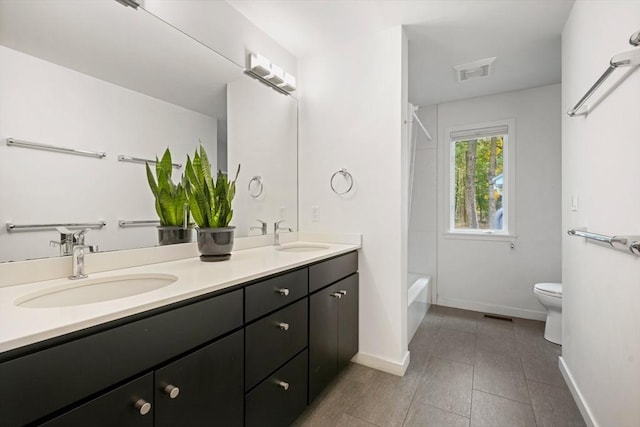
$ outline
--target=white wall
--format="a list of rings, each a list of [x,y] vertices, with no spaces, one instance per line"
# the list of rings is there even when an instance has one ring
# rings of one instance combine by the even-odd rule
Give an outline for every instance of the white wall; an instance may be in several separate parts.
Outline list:
[[[561,175],[560,84],[543,87],[506,93],[437,105],[439,166],[438,183],[437,304],[512,316],[545,320],[545,312],[532,293],[535,282],[561,281],[561,224],[560,213]],[[510,239],[485,237],[475,238],[450,237],[444,234],[449,229],[446,199],[449,195],[447,174],[445,128],[454,126],[490,122],[504,119],[515,119],[515,137],[516,153],[515,161],[516,187],[516,237]],[[434,167],[423,159],[423,168]]]
[[[118,154],[147,158],[160,157],[166,147],[170,147],[176,163],[184,163],[187,154],[194,151],[200,138],[205,144],[212,162],[216,161],[216,120],[209,117],[103,81],[4,47],[0,47],[0,185],[0,261],[15,260],[59,255],[59,248],[49,247],[49,240],[58,240],[59,234],[54,231],[7,233],[5,223],[29,224],[107,221],[107,228],[91,231],[87,237],[87,244],[99,244],[101,250],[119,249],[157,245],[157,233],[154,227],[118,228],[118,219],[131,220],[157,219],[152,193],[148,187],[144,165],[116,161]],[[101,159],[7,146],[5,141],[8,137],[41,143],[108,153],[107,158]],[[174,179],[179,180],[181,171],[174,170]]]
[[[245,68],[246,50],[262,54],[290,74],[297,75],[297,59],[256,26],[237,10],[224,1],[180,0],[145,0],[141,3],[146,9],[197,39],[239,65]]]
[[[256,218],[268,223],[268,233],[273,233],[273,222],[281,220],[285,220],[282,226],[298,230],[297,205],[297,102],[292,98],[278,93],[253,79],[244,78],[228,84],[227,98],[229,111],[234,111],[228,118],[228,137],[233,143],[228,145],[228,156],[229,174],[234,175],[239,163],[242,170],[237,182],[237,190],[234,202],[234,211],[242,214],[233,216],[237,236],[260,235],[260,230],[249,231],[250,227],[260,226]],[[263,193],[257,198],[251,197],[248,190],[248,183],[255,175],[263,178]]]
[[[437,264],[437,165],[438,161],[437,148],[437,106],[430,106],[419,109],[416,113],[434,139],[428,140],[426,136],[417,123],[413,123],[413,131],[416,135],[416,146],[414,166],[413,188],[411,198],[411,208],[409,220],[408,247],[408,271],[431,276],[432,288],[436,280]]]
[[[300,99],[299,124],[299,207],[300,227],[302,231],[360,232],[363,236],[363,248],[360,252],[360,352],[359,361],[398,373],[402,373],[407,353],[406,330],[406,206],[406,181],[403,177],[407,151],[403,145],[406,126],[402,125],[406,109],[406,43],[401,27],[395,27],[358,40],[354,40],[300,61],[299,66]],[[333,193],[329,184],[331,174],[344,167],[354,176],[354,190],[345,197]],[[312,215],[313,206],[319,207],[319,221],[315,222]]]
[[[640,72],[637,68],[625,79],[628,69],[617,70],[588,102],[593,108],[588,116],[570,118],[566,114],[605,70],[612,56],[634,48],[627,43],[630,35],[639,29],[640,1],[577,1],[563,31],[563,89],[562,93],[563,141],[563,192],[562,197],[563,231],[570,227],[585,226],[595,233],[640,235],[640,119]],[[586,242],[582,239],[564,235],[563,243],[563,360],[570,386],[590,424],[604,426],[638,426],[640,422],[640,269],[640,259]],[[578,212],[571,211],[571,196],[578,194]],[[608,91],[614,84],[620,84],[614,91]]]

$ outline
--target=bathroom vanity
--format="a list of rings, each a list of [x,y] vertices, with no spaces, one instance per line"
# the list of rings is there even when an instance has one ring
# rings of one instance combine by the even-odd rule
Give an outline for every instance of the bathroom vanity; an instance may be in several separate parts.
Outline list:
[[[3,426],[42,425],[51,427],[64,426],[286,426],[292,423],[305,408],[358,351],[358,266],[357,245],[330,245],[322,254],[277,253],[272,246],[236,252],[230,261],[213,266],[190,259],[130,269],[133,273],[146,269],[177,274],[179,281],[160,290],[148,293],[146,297],[158,296],[159,300],[142,304],[143,295],[96,304],[92,320],[68,321],[82,318],[86,305],[46,309],[14,307],[15,322],[24,322],[24,316],[40,317],[32,322],[49,331],[38,333],[33,325],[3,324],[2,328],[23,329],[23,337],[3,335],[0,357],[0,416]],[[12,314],[4,312],[2,322],[10,322]],[[119,306],[114,315],[105,312]]]

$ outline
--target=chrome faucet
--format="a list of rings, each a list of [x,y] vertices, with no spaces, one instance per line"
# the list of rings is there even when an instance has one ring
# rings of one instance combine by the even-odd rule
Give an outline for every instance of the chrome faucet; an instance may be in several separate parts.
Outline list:
[[[74,240],[72,251],[72,275],[67,278],[72,280],[86,278],[87,276],[84,271],[85,266],[84,261],[85,250],[89,250],[91,252],[98,252],[98,245],[84,245],[85,234],[91,230],[89,228],[81,230],[73,234]]]
[[[261,223],[261,225],[260,227],[254,226],[249,228],[249,230],[261,230],[261,235],[266,235],[267,233],[267,229],[268,225],[267,222],[258,219],[255,220]]]
[[[285,220],[281,220],[274,223],[274,246],[280,246],[279,236],[279,232],[282,230],[286,230],[289,232],[294,231],[290,228],[286,227],[280,227],[281,222],[282,223],[286,221]]]

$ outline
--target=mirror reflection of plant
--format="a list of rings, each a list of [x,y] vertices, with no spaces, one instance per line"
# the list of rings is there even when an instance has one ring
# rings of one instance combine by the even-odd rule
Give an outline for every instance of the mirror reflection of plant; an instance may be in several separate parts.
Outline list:
[[[161,160],[156,157],[155,178],[147,161],[146,163],[146,171],[148,182],[155,199],[155,206],[160,222],[160,226],[183,226],[189,222],[188,204],[186,190],[186,182],[183,174],[180,182],[176,184],[171,180],[172,172],[172,162],[170,150],[167,148],[164,153]]]
[[[205,148],[200,144],[199,152],[197,148],[192,162],[188,155],[185,171],[188,202],[195,222],[201,228],[212,228],[227,227],[231,221],[233,214],[232,203],[236,190],[236,183],[240,170],[239,164],[234,180],[229,181],[226,173],[219,170],[215,181],[213,180],[210,163]]]

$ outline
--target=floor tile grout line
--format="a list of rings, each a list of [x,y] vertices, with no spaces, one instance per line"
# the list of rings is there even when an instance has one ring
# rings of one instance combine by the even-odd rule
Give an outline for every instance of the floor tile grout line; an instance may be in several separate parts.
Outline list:
[[[474,388],[473,391],[477,391],[486,394],[496,397],[511,401],[512,402],[518,403],[529,406],[533,406],[531,405],[533,404],[524,402],[510,398],[493,393],[483,390]]]
[[[529,382],[534,382],[534,383],[543,385],[555,388],[557,389],[569,391],[568,387],[565,383],[563,386],[560,386],[537,380],[529,379],[525,377],[526,381]]]
[[[424,372],[429,364],[429,359],[433,356],[429,355],[424,367],[423,368],[421,372],[416,381],[417,381],[416,387],[414,391],[412,396],[411,401],[408,406],[402,421],[401,426],[404,426],[407,420],[409,412],[410,412],[412,406],[415,401],[418,389],[420,385]]]

